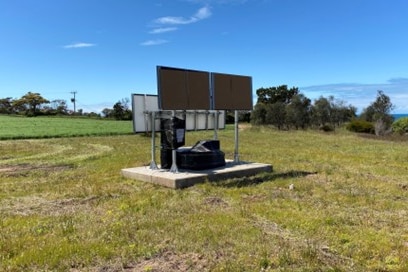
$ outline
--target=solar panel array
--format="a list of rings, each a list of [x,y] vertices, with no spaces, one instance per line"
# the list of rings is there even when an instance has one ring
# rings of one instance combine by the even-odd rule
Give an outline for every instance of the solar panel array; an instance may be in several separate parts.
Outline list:
[[[159,94],[159,108],[162,110],[252,110],[252,78],[248,76],[234,75],[201,71],[168,67],[157,66],[158,96]]]

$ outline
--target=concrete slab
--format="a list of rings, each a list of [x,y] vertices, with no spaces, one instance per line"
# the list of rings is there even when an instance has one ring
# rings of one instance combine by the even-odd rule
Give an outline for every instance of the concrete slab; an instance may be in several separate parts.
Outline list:
[[[123,176],[129,178],[152,183],[175,189],[185,188],[200,183],[207,181],[216,181],[239,177],[252,176],[264,172],[272,172],[273,170],[272,165],[268,164],[248,162],[243,162],[235,163],[232,161],[227,161],[224,167],[198,171],[182,169],[179,169],[179,173],[172,173],[167,170],[157,169],[159,170],[151,170],[148,166],[122,169],[121,172]]]

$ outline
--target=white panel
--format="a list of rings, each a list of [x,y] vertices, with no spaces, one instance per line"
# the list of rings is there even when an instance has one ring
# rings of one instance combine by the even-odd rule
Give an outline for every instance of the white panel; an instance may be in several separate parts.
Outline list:
[[[151,119],[151,112],[156,112],[156,118],[157,118],[159,114],[158,100],[158,96],[154,95],[132,94],[133,129],[135,133],[146,132],[146,131],[150,132],[152,130]],[[186,113],[186,131],[214,129],[214,123],[215,111],[211,111],[197,110],[199,111],[188,110]],[[225,111],[218,111],[219,113],[218,129],[225,129]],[[160,132],[160,120],[156,119],[155,122],[155,130]],[[183,115],[181,111],[177,111],[176,117],[183,118]],[[168,111],[169,118],[171,113]],[[150,115],[146,113],[150,111]]]
[[[186,130],[197,130],[198,128],[197,124],[198,118],[197,112],[195,111],[191,111],[186,113]]]
[[[219,128],[225,129],[226,122],[225,124],[226,118],[226,111],[222,110],[224,111],[220,111],[219,120]]]
[[[145,112],[149,111],[159,111],[158,104],[158,99],[157,95],[153,95],[133,94],[132,99],[133,125],[134,133],[141,132],[151,131],[152,127],[151,126],[151,116]],[[158,130],[160,127],[160,120],[156,120],[156,124],[155,128]]]

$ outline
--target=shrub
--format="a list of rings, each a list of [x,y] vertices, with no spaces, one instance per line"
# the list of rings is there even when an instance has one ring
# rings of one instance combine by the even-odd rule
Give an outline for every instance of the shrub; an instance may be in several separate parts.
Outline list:
[[[408,117],[404,117],[399,119],[394,122],[393,121],[392,128],[393,132],[400,133],[398,134],[403,134],[408,133]]]
[[[363,133],[374,133],[374,125],[370,122],[363,120],[359,119],[355,119],[346,125],[347,130],[354,132]]]
[[[334,127],[328,124],[327,124],[320,126],[319,129],[325,132],[333,132],[335,130]]]

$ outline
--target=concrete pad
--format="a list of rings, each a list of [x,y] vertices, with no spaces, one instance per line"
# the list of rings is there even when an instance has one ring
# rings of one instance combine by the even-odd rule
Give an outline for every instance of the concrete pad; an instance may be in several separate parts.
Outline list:
[[[227,161],[225,166],[217,168],[198,171],[182,169],[179,169],[178,173],[173,173],[163,169],[153,170],[148,166],[123,169],[120,171],[124,177],[152,183],[175,189],[185,188],[200,183],[207,181],[216,181],[239,177],[252,176],[264,172],[272,172],[272,165],[260,163],[244,162],[235,163],[232,161]]]

